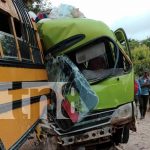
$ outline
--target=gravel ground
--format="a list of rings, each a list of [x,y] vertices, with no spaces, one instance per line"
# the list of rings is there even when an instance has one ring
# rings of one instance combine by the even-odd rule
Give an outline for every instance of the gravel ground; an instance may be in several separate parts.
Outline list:
[[[138,115],[137,124],[137,132],[132,132],[130,133],[130,137],[129,142],[125,145],[123,145],[123,149],[126,150],[150,150],[150,112],[147,112],[145,119],[140,120]]]

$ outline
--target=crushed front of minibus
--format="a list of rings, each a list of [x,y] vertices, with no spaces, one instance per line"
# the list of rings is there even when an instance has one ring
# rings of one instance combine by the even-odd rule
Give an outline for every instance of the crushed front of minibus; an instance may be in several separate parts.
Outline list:
[[[55,82],[57,87],[61,82],[61,89],[58,94],[56,89],[51,91],[51,106],[48,108],[49,114],[50,125],[53,130],[57,134],[59,146],[66,147],[73,147],[79,145],[83,145],[86,147],[103,143],[110,142],[117,144],[122,143],[127,143],[129,138],[129,129],[136,131],[135,122],[134,86],[134,73],[127,39],[123,29],[119,29],[115,32],[112,32],[107,25],[102,22],[88,19],[81,19],[61,19],[42,21],[38,23],[39,32],[44,45],[46,66],[48,73],[49,82]],[[61,92],[63,97],[58,96]],[[60,103],[58,107],[58,103]]]

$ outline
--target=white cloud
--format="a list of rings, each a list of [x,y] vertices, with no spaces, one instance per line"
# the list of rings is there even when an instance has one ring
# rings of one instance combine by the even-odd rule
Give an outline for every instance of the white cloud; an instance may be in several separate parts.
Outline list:
[[[121,26],[126,28],[128,36],[133,36],[134,39],[135,38],[134,35],[140,34],[140,36],[138,35],[137,38],[145,38],[147,36],[146,31],[149,35],[150,32],[147,32],[145,29],[145,24],[150,24],[149,21],[150,15],[146,15],[149,14],[150,14],[150,1],[148,0],[49,0],[51,1],[53,5],[57,6],[61,4],[62,3],[69,4],[79,8],[85,15],[88,18],[99,20],[100,20],[104,22],[109,26],[113,28]],[[148,31],[148,26],[146,26],[146,27]],[[144,19],[141,18],[143,17]]]
[[[118,20],[112,24],[112,29],[114,29],[114,30],[120,27],[124,28],[127,33],[128,33],[128,37],[137,39],[141,39],[140,40],[149,36],[150,36],[150,20],[149,22],[150,16],[150,12],[146,12],[148,13],[144,13],[137,16],[124,17],[119,20]]]

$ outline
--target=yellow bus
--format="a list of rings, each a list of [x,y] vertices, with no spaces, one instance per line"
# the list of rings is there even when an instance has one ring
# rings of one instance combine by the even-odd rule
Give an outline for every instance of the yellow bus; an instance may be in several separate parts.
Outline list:
[[[40,100],[41,96],[44,95],[48,96],[49,92],[49,88],[44,84],[35,84],[40,82],[42,83],[46,83],[48,79],[46,70],[44,65],[42,48],[36,28],[31,21],[25,6],[21,0],[1,0],[0,3],[0,149],[18,149],[27,136],[35,127],[38,123],[44,109],[47,103],[47,98]]]

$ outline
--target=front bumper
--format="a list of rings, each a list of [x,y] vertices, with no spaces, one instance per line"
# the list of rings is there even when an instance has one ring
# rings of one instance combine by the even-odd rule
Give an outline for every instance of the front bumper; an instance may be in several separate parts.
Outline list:
[[[112,134],[112,128],[111,126],[107,126],[105,127],[104,127],[100,129],[88,131],[88,132],[76,135],[61,137],[60,142],[61,140],[60,144],[63,146],[67,146],[70,145],[79,144],[84,142],[85,143],[92,140],[93,141],[98,139],[98,144],[108,142],[112,139],[110,138]]]
[[[86,115],[82,121],[74,125],[71,130],[67,131],[67,132],[60,130],[58,126],[53,122],[52,125],[53,130],[56,132],[59,138],[59,144],[62,144],[60,145],[65,146],[84,143],[92,140],[98,140],[98,143],[102,143],[110,141],[112,133],[111,119],[112,115],[115,110],[114,108],[113,110],[98,112],[93,113]]]
[[[113,109],[111,110],[105,111],[92,113],[87,115],[82,121],[74,125],[71,130],[67,131],[62,131],[53,121],[52,126],[53,130],[57,133],[59,141],[59,144],[63,145],[61,146],[66,146],[71,145],[84,143],[89,141],[98,140],[98,144],[103,143],[110,141],[111,141],[111,137],[116,130],[118,128],[122,128],[127,125],[132,126],[135,124],[133,117],[125,118],[122,119],[118,121],[112,123],[112,117],[115,112],[118,109]]]

